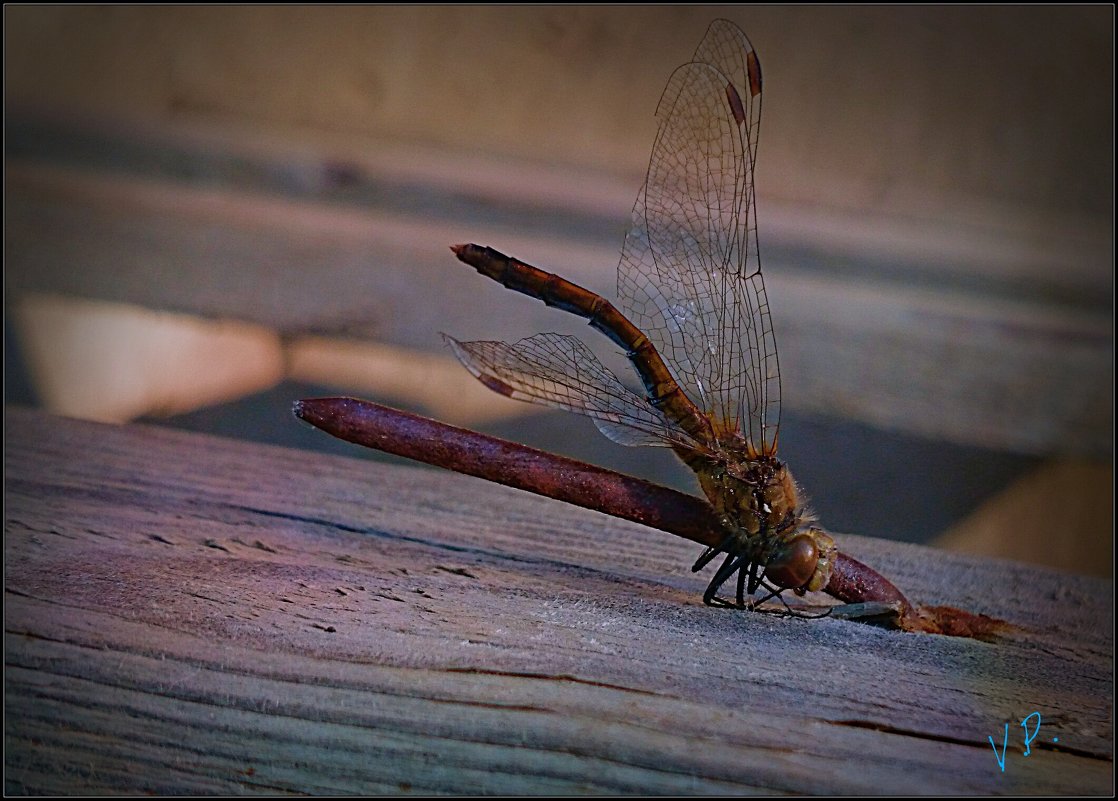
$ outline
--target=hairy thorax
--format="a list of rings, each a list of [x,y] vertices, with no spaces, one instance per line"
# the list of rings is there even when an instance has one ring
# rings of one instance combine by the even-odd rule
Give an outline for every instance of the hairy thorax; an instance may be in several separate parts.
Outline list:
[[[735,551],[764,567],[766,577],[777,586],[801,592],[822,589],[828,582],[836,550],[832,538],[813,524],[813,518],[800,501],[800,492],[788,468],[772,455],[752,458],[713,460],[691,465],[697,475],[701,487],[729,533],[733,535]]]

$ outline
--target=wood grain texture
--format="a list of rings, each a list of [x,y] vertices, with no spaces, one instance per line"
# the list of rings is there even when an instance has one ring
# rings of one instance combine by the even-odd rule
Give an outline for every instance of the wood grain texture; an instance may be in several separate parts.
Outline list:
[[[1016,627],[992,642],[892,632],[837,620],[805,621],[707,608],[699,603],[704,579],[687,572],[696,547],[649,529],[453,474],[367,463],[141,426],[113,427],[7,408],[5,424],[5,790],[10,793],[742,793],[1108,793],[1113,783],[1113,584],[1010,563],[954,556],[919,547],[842,536],[839,546],[881,570],[919,602],[958,606],[1005,619]],[[1034,710],[1043,714],[1042,729],[1025,758],[1019,721]],[[1003,773],[988,740],[1009,723],[1009,746]]]

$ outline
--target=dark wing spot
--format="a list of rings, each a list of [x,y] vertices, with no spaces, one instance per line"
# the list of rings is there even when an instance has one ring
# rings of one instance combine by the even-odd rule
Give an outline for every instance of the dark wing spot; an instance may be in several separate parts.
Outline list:
[[[745,119],[745,111],[739,94],[732,84],[727,83],[726,88],[726,94],[735,120],[738,125],[743,124]]]
[[[760,94],[762,90],[762,77],[760,64],[755,52],[749,52],[746,57],[748,78],[749,78],[751,96],[756,96]]]
[[[512,386],[492,376],[481,374],[478,377],[481,382],[490,389],[498,393],[511,398],[516,389]]]

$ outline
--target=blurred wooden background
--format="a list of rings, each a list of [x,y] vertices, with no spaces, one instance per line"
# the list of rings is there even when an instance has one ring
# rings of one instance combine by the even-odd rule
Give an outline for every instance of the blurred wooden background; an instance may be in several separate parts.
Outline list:
[[[688,59],[712,18],[728,15],[747,32],[764,62],[766,88],[757,183],[761,245],[781,355],[785,402],[784,453],[832,526],[904,528],[959,499],[956,508],[926,523],[954,547],[1109,575],[1113,540],[1113,9],[1109,7],[930,8],[10,7],[6,7],[5,316],[10,400],[32,400],[60,413],[108,421],[158,416],[202,428],[203,411],[241,403],[233,430],[250,437],[267,393],[322,388],[386,400],[454,422],[530,438],[532,407],[503,401],[475,383],[440,347],[439,330],[468,338],[518,338],[544,329],[581,333],[605,357],[611,349],[576,321],[486,283],[455,263],[445,246],[466,240],[489,244],[611,296],[619,248],[655,132],[653,111],[670,71]],[[631,469],[670,470],[661,453],[625,453]],[[280,410],[268,426],[296,430]],[[602,463],[619,458],[604,441]]]

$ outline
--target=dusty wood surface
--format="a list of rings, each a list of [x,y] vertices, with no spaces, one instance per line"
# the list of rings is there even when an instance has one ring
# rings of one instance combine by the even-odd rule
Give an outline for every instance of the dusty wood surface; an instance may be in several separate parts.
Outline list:
[[[990,642],[898,633],[838,620],[803,621],[708,608],[699,603],[703,579],[687,572],[696,547],[642,527],[449,473],[378,465],[143,426],[111,427],[7,408],[5,426],[5,612],[6,792],[13,793],[457,792],[462,793],[1008,793],[1107,794],[1113,786],[1112,583],[854,537],[839,540],[851,554],[881,569],[920,602],[958,606],[1006,619],[1016,627]],[[1035,710],[1043,717],[1026,758],[1020,721]],[[1004,772],[987,737],[1000,743],[1009,724]]]

